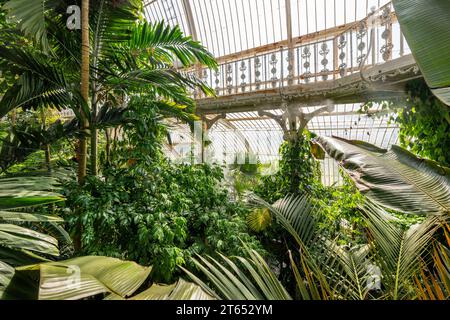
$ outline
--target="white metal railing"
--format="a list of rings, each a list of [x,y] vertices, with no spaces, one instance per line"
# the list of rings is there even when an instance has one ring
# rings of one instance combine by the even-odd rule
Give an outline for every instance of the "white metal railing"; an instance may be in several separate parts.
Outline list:
[[[295,85],[335,80],[360,71],[361,67],[371,66],[398,58],[410,52],[399,26],[392,3],[388,3],[371,13],[364,19],[354,24],[337,36],[324,36],[320,39],[312,42],[298,44],[290,47],[284,46],[272,51],[220,64],[217,71],[208,69],[194,70],[188,72],[195,73],[214,89],[217,96],[225,96],[234,94],[286,88]],[[196,99],[207,98],[203,93],[196,91],[192,93]]]

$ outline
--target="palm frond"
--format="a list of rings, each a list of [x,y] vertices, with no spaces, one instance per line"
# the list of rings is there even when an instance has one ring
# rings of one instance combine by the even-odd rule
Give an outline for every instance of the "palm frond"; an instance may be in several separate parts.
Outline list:
[[[364,204],[363,211],[365,214],[369,232],[372,239],[371,244],[375,253],[375,257],[377,264],[381,269],[383,282],[391,298],[396,299],[402,298],[408,292],[408,286],[411,282],[413,277],[419,270],[419,264],[422,259],[427,259],[430,244],[437,229],[446,218],[446,216],[437,215],[433,215],[427,218],[424,222],[417,224],[405,229],[400,226],[395,224],[388,216],[384,210],[375,204],[368,201]]]
[[[444,232],[446,240],[444,243],[437,243],[434,248],[433,255],[433,263],[432,267],[428,267],[426,263],[422,263],[419,275],[415,277],[416,289],[419,300],[446,300],[450,299],[450,234],[449,236],[450,228],[447,224],[444,227]]]
[[[248,194],[248,201],[262,207],[268,208],[275,217],[278,223],[284,227],[292,236],[296,240],[299,247],[307,247],[316,236],[318,219],[317,214],[318,208],[313,205],[307,195],[300,196],[294,195],[289,195],[282,199],[271,205],[256,195]]]
[[[184,36],[179,26],[172,27],[162,22],[152,24],[147,22],[137,25],[132,31],[129,43],[130,50],[140,50],[151,62],[158,61],[172,61],[176,58],[186,67],[199,63],[211,68],[217,68],[217,64],[213,55],[206,50],[199,42],[195,41],[190,37]]]
[[[258,209],[254,209],[247,217],[247,222],[250,229],[256,232],[260,232],[266,229],[270,224],[272,220],[270,213],[270,211],[266,208],[260,208]]]
[[[61,4],[61,1],[53,0],[37,0],[33,1],[19,0],[9,0],[1,7],[8,12],[10,19],[17,21],[22,31],[31,38],[35,39],[37,43],[41,44],[44,49],[49,49],[49,43],[47,35],[46,20],[49,12],[53,12],[56,7]]]
[[[249,258],[239,257],[235,257],[236,262],[220,254],[221,261],[215,259],[209,256],[204,258],[200,256],[192,259],[198,268],[208,279],[215,290],[213,290],[206,284],[191,272],[182,268],[192,280],[210,294],[217,298],[221,298],[229,300],[291,300],[291,297],[264,260],[257,252],[246,247]]]

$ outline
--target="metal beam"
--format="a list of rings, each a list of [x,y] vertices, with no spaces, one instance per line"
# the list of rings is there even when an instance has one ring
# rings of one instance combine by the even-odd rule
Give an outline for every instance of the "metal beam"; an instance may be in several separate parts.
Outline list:
[[[191,5],[189,0],[182,0],[182,2],[186,17],[190,34],[191,34],[193,40],[198,41],[198,35],[195,23],[193,16]]]
[[[291,47],[293,46],[293,42],[292,23],[292,19],[291,4],[291,0],[285,0],[286,18],[287,36],[288,46]]]

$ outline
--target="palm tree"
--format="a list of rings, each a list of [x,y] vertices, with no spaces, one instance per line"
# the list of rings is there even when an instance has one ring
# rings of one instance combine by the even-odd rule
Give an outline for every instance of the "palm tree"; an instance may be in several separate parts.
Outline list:
[[[0,58],[15,68],[6,71],[18,73],[20,77],[0,102],[0,117],[17,108],[35,108],[41,105],[60,109],[67,108],[73,109],[79,120],[81,130],[89,125],[91,136],[91,168],[94,175],[97,170],[97,111],[108,105],[114,106],[114,96],[120,101],[127,101],[130,95],[147,95],[156,103],[163,107],[165,113],[180,117],[180,105],[185,114],[193,111],[194,103],[186,89],[200,87],[206,94],[213,94],[211,90],[195,77],[179,72],[174,66],[176,60],[184,66],[189,66],[199,63],[215,68],[216,64],[211,54],[206,51],[204,47],[190,38],[184,36],[178,27],[170,28],[161,23],[150,24],[140,20],[141,1],[133,0],[118,5],[113,0],[101,0],[95,8],[91,4],[90,18],[92,46],[90,54],[90,67],[91,89],[87,90],[84,84],[88,82],[85,71],[81,80],[79,69],[83,63],[83,71],[87,70],[86,59],[83,60],[77,52],[82,40],[79,35],[66,29],[65,24],[60,15],[54,13],[65,4],[48,1],[42,2],[40,7],[34,4],[25,4],[20,0],[9,0],[6,5],[11,15],[21,19],[35,20],[50,19],[52,24],[19,25],[25,33],[30,35],[40,33],[38,40],[46,44],[47,51],[37,50],[30,46],[11,46],[0,51]],[[80,151],[79,179],[85,174],[85,151]],[[81,139],[81,150],[85,148],[85,139]],[[83,83],[83,90],[76,88],[79,82]],[[25,13],[22,5],[30,6]],[[87,107],[88,103],[92,105],[92,111]],[[86,58],[87,50],[82,51]]]
[[[368,243],[364,244],[356,244],[351,247],[344,247],[335,242],[325,231],[319,228],[320,214],[320,207],[315,206],[310,198],[303,196],[288,196],[271,206],[258,197],[252,196],[252,201],[269,209],[276,220],[294,240],[296,247],[288,247],[290,253],[291,269],[296,280],[295,297],[303,300],[350,299],[370,299],[375,297],[373,291],[373,281],[377,276],[383,285],[378,288],[383,292],[377,296],[386,299],[402,299],[415,297],[414,280],[419,274],[421,261],[430,261],[430,245],[436,231],[449,217],[442,215],[431,215],[423,222],[406,229],[396,224],[395,220],[380,207],[368,201],[361,209],[367,226]],[[208,284],[195,275],[191,271],[185,270],[190,277],[207,292],[219,298],[230,299],[292,299],[270,267],[257,252],[247,249],[248,257],[240,257],[228,258],[222,255],[220,260],[209,257],[197,256],[194,261],[200,272],[208,280]]]
[[[87,104],[89,100],[89,87],[90,65],[90,41],[89,18],[89,13],[90,9],[89,4],[89,0],[82,0],[81,16],[82,24],[81,67],[81,96]],[[78,152],[78,180],[80,184],[83,184],[86,176],[87,156],[87,143],[86,139],[83,135],[79,141]],[[89,129],[88,117],[85,113],[85,109],[81,107],[80,109],[81,121],[81,130],[85,132]]]

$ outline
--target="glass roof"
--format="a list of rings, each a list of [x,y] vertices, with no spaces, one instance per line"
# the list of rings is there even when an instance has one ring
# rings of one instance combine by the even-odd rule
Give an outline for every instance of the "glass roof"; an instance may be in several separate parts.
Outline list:
[[[293,38],[317,32],[361,20],[369,14],[372,8],[378,8],[391,1],[387,0],[244,0],[147,0],[145,7],[146,17],[151,21],[165,21],[172,26],[179,25],[185,34],[191,35],[197,40],[201,41],[216,57],[220,57],[254,48],[288,40],[288,23],[290,23]]]

